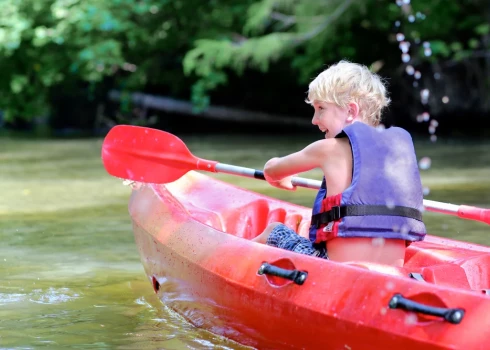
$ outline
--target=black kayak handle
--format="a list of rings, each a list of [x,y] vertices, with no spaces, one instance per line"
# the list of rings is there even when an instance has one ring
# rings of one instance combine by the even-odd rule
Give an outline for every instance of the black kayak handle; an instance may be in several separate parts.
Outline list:
[[[462,308],[445,308],[429,306],[406,298],[399,294],[394,294],[389,303],[389,308],[394,309],[403,309],[433,316],[441,317],[450,323],[455,324],[459,324],[462,320],[464,316],[465,312]]]
[[[305,281],[307,277],[308,273],[304,271],[284,269],[270,264],[265,261],[260,267],[258,271],[258,275],[271,275],[287,279],[293,281],[295,284],[302,285]]]

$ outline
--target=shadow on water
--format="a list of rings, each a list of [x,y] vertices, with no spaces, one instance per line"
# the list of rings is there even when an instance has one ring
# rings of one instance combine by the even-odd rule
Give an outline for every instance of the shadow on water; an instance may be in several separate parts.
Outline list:
[[[101,140],[53,140],[55,141],[2,140],[0,186],[2,197],[0,204],[0,276],[0,345],[11,348],[64,347],[90,348],[193,349],[239,349],[243,347],[191,326],[159,302],[145,276],[133,238],[127,208],[130,190],[119,181],[106,174],[100,160]],[[457,204],[465,203],[490,207],[490,191],[488,143],[482,142],[471,143],[439,141],[435,144],[421,140],[416,143],[418,158],[425,156],[431,158],[431,168],[421,171],[424,185],[430,190],[426,198]],[[270,157],[283,155],[303,147],[314,139],[314,135],[297,137],[263,136],[181,136],[196,156],[259,169]],[[487,225],[426,212],[424,217],[431,234],[490,245]],[[309,207],[316,192],[300,188],[295,192],[282,191],[271,187],[265,182],[226,175],[212,175],[245,188]],[[320,179],[319,171],[311,171],[301,176]]]

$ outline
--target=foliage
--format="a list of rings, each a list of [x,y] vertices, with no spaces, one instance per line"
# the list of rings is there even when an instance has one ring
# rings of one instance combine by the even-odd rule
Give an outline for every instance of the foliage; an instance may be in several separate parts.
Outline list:
[[[386,62],[390,70],[394,70],[401,62],[394,49],[396,45],[395,33],[402,30],[406,39],[414,43],[413,63],[419,64],[423,61],[435,62],[469,59],[490,55],[489,50],[490,43],[488,18],[490,14],[482,12],[484,1],[473,1],[459,0],[450,2],[439,0],[430,1],[420,0],[409,1],[367,0],[333,0],[329,1],[307,0],[262,0],[251,5],[247,12],[247,20],[239,35],[229,32],[227,36],[221,33],[219,37],[202,39],[195,42],[195,47],[188,52],[184,60],[184,69],[187,74],[192,72],[200,78],[198,84],[203,85],[217,75],[221,75],[219,83],[226,83],[226,72],[228,68],[242,74],[245,68],[256,68],[266,72],[272,62],[282,59],[290,60],[291,68],[295,70],[300,83],[306,83],[327,63],[344,58],[367,64]],[[432,43],[432,55],[420,45],[423,40]],[[205,89],[199,89],[198,93],[206,95]],[[208,88],[213,88],[218,84],[210,83]],[[397,61],[391,61],[392,57],[397,57]],[[399,27],[393,26],[399,20]]]
[[[197,110],[205,108],[209,103],[210,92],[220,86],[226,85],[231,72],[242,74],[249,69],[266,72],[278,61],[288,62],[292,75],[302,84],[307,83],[325,64],[344,58],[383,68],[390,74],[401,65],[395,34],[400,29],[419,51],[418,55],[412,54],[415,63],[461,62],[489,56],[490,39],[489,10],[484,0],[427,1],[412,0],[409,6],[398,6],[394,0],[118,0],[0,0],[2,11],[0,22],[0,108],[8,119],[33,117],[48,114],[54,108],[51,95],[57,91],[72,91],[72,95],[80,94],[77,86],[84,86],[84,99],[90,100],[99,86],[106,90],[113,87],[125,90],[154,89],[173,96],[190,94]],[[415,45],[418,40],[431,42],[432,55],[426,56],[422,45]],[[397,20],[401,21],[401,28],[393,27]],[[411,14],[414,22],[407,20]]]
[[[185,89],[186,82],[182,74],[181,59],[192,41],[200,36],[215,36],[233,24],[234,18],[240,16],[247,1],[226,1],[231,6],[225,14],[217,1],[185,0],[42,0],[0,0],[3,12],[0,21],[0,110],[4,110],[6,119],[27,118],[49,113],[49,93],[56,86],[73,86],[73,82],[86,82],[90,88],[86,89],[87,98],[93,91],[93,86],[109,79],[120,88],[133,90],[153,85],[164,86],[171,94]]]

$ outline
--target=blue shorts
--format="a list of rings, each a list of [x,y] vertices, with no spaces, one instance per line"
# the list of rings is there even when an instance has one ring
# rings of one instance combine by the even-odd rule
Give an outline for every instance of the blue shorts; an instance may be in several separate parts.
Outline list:
[[[271,232],[265,244],[302,254],[328,259],[328,256],[325,244],[314,244],[308,239],[299,235],[293,230],[282,224],[278,224]]]

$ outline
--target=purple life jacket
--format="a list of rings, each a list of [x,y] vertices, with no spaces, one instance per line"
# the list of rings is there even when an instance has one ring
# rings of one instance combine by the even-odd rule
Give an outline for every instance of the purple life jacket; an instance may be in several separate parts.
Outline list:
[[[390,239],[401,239],[410,242],[423,240],[426,234],[426,229],[422,220],[423,204],[423,191],[414,148],[410,134],[403,129],[396,127],[385,129],[377,129],[361,122],[355,122],[344,129],[337,137],[349,137],[353,158],[353,173],[351,185],[343,192],[336,196],[326,197],[326,183],[324,177],[312,209],[312,218],[309,235],[311,241],[317,243],[339,237],[366,237]]]

